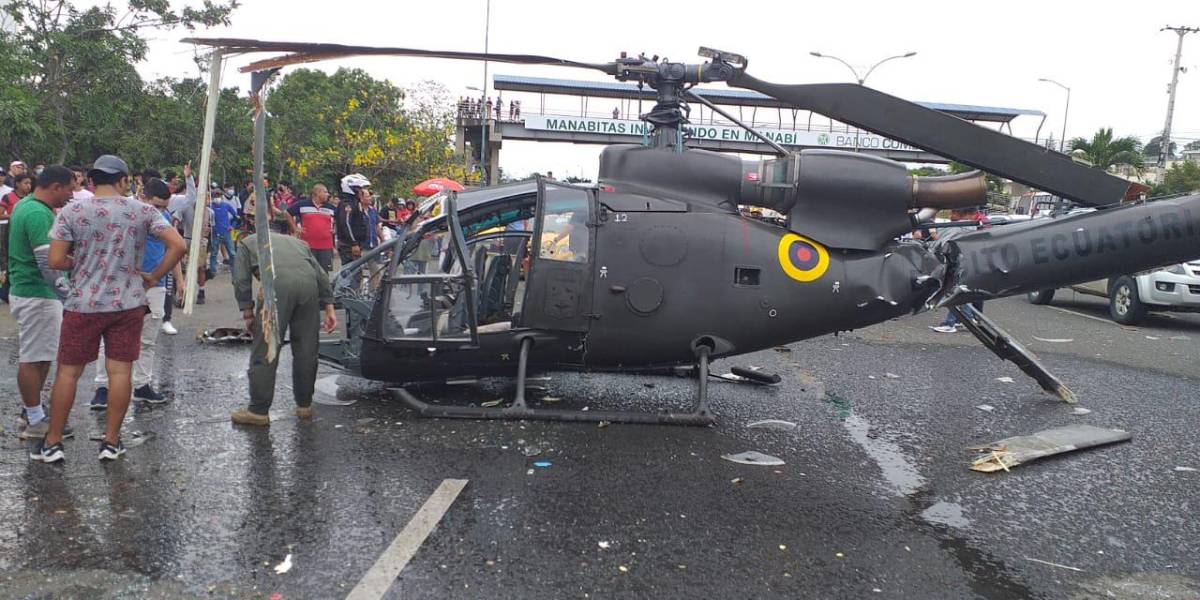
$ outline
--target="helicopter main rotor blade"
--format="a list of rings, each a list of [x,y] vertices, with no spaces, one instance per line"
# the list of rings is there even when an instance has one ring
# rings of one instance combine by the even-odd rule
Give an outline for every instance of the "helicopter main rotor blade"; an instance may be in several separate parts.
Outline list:
[[[1131,182],[1074,161],[1065,155],[1025,141],[857,84],[818,84],[782,85],[763,81],[740,71],[727,83],[732,86],[758,91],[800,109],[810,110],[854,126],[1075,201],[1090,206],[1118,203],[1125,197]]]
[[[490,61],[517,64],[560,66],[598,70],[611,75],[616,73],[615,64],[579,62],[555,57],[537,55],[450,51],[389,47],[358,46],[338,44],[266,41],[234,38],[184,38],[182,42],[219,48],[228,53],[280,52],[289,54],[255,62],[241,68],[242,72],[258,71],[290,64],[350,56],[405,56],[480,61]]]

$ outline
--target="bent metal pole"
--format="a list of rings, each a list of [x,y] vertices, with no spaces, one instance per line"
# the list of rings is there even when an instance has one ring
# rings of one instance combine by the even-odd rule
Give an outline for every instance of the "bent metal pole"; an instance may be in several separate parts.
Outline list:
[[[223,59],[222,50],[218,48],[211,53],[209,83],[197,189],[196,203],[193,207],[191,242],[188,252],[188,260],[186,276],[184,313],[191,315],[194,310],[203,233],[204,221],[207,217],[207,210],[210,188],[211,153],[215,127],[215,122],[220,94],[220,82]]]
[[[261,331],[267,345],[266,361],[271,362],[276,360],[280,342],[276,304],[272,247],[270,236],[270,220],[273,207],[271,199],[267,197],[266,187],[264,182],[265,111],[265,93],[266,83],[280,69],[276,68],[265,71],[256,71],[251,74],[251,95],[254,119],[253,156],[255,203],[255,223],[260,285],[260,301],[257,306]]]

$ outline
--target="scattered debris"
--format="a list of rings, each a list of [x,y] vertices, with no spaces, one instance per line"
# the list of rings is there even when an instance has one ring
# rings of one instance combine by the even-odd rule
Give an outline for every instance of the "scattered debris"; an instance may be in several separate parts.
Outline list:
[[[522,447],[522,453],[524,456],[531,457],[540,455],[543,451],[540,447],[529,445]]]
[[[542,398],[542,401],[546,403],[557,403],[561,401],[561,398],[557,397],[547,396]]]
[[[843,558],[844,558],[844,554],[841,552],[837,552],[836,554],[835,552],[835,557],[840,559]]]
[[[1004,377],[1000,377],[996,378],[996,381],[1003,383],[1014,383],[1013,377],[1005,376]]]
[[[780,551],[785,551],[787,550],[787,546],[783,544],[781,544],[778,546]]]
[[[791,348],[787,346],[779,346],[774,348],[775,351],[783,353],[788,353],[793,352]]]
[[[888,372],[890,373],[885,373],[885,377],[891,379],[899,379],[900,377],[899,375],[892,373]]]
[[[755,451],[741,452],[743,453],[722,455],[721,458],[739,464],[767,466],[774,466],[785,465],[784,461],[776,457],[768,455]]]
[[[1197,472],[1199,469],[1190,467],[1183,466],[1176,466],[1173,471],[1180,472]]]
[[[1066,569],[1078,572],[1084,572],[1084,570],[1079,568],[1074,567],[1048,561],[1037,559],[1025,556],[1025,559],[1029,561],[1038,563],[1059,568]]]
[[[1145,339],[1150,340],[1160,340],[1161,338],[1157,336],[1144,335]]]
[[[735,478],[731,480],[731,484],[735,485],[739,485],[743,483],[745,479],[738,477],[740,478]],[[1179,468],[1176,469],[1179,470]]]
[[[599,541],[597,546],[601,549],[609,549],[610,547],[610,542],[606,541]]]
[[[767,419],[753,422],[746,425],[746,428],[775,430],[782,431],[788,431],[796,429],[798,426],[795,422],[773,419]]]
[[[873,375],[868,375],[868,378],[872,380],[876,379],[877,378]]]
[[[643,383],[644,387],[649,388],[655,388],[657,384],[653,383]]]
[[[445,380],[445,385],[449,386],[462,385],[472,385],[478,383],[478,378],[470,376],[466,376],[464,377],[451,378]]]
[[[275,566],[274,569],[277,574],[284,574],[291,570],[293,566],[292,558],[292,554],[288,553],[285,558],[280,564]]]
[[[197,338],[200,342],[207,343],[251,343],[253,340],[251,333],[244,328],[226,327],[221,327],[210,330],[204,330],[198,333]]]
[[[1081,407],[1077,407],[1072,410],[1071,415],[1086,415],[1091,413],[1092,411],[1088,409]]]
[[[313,401],[319,404],[335,406],[348,406],[353,404],[358,401],[355,399],[339,400],[338,396],[338,391],[339,387],[338,383],[339,375],[333,374],[317,380],[314,387],[315,391]]]
[[[604,428],[608,427],[611,423],[607,420],[603,420],[598,422],[598,425],[597,423],[598,428]]]
[[[1130,440],[1132,436],[1128,431],[1100,428],[1089,425],[1074,425],[1038,432],[1032,435],[1011,437],[983,446],[968,449],[986,454],[973,461],[970,467],[973,470],[983,472],[1007,471],[1013,467],[1045,457],[1092,447]]]
[[[1075,340],[1072,338],[1044,338],[1036,336],[1031,336],[1036,340],[1049,343],[1069,343]]]
[[[987,412],[991,412],[995,410],[995,407],[987,404],[982,404],[975,407],[982,411]]]
[[[621,565],[619,567],[618,565],[618,570],[622,573],[627,573],[629,570],[627,566]]]
[[[481,403],[481,407],[495,407],[500,405],[503,401],[503,399],[497,399],[495,400],[485,401]]]
[[[540,468],[544,469],[552,466],[552,463],[549,461],[537,461],[532,464],[536,468]]]

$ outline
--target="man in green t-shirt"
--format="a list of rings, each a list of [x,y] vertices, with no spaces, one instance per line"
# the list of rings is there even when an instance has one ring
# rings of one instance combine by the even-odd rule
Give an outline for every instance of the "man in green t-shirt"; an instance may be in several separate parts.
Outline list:
[[[63,312],[62,298],[68,288],[63,274],[50,268],[48,262],[50,242],[48,234],[55,220],[55,211],[71,199],[74,186],[74,174],[67,167],[56,165],[45,168],[37,178],[34,192],[20,201],[10,217],[8,243],[10,294],[10,310],[19,327],[19,349],[18,387],[22,397],[27,425],[19,435],[27,440],[45,437],[50,421],[41,403],[41,392],[51,365],[57,355]]]

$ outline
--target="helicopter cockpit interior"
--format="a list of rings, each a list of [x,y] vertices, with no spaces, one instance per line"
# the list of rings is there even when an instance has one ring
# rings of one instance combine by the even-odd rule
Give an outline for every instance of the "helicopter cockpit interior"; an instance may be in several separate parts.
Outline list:
[[[392,242],[378,248],[340,276],[337,295],[349,305],[359,304],[359,330],[352,333],[394,343],[465,348],[478,344],[478,335],[505,332],[539,319],[524,312],[532,285],[540,281],[544,263],[579,271],[580,276],[566,281],[569,289],[573,280],[579,288],[563,290],[562,277],[556,277],[556,298],[589,296],[589,263],[593,240],[588,225],[595,197],[594,190],[544,181],[538,185],[524,184],[492,189],[483,194],[439,195],[425,202]]]

